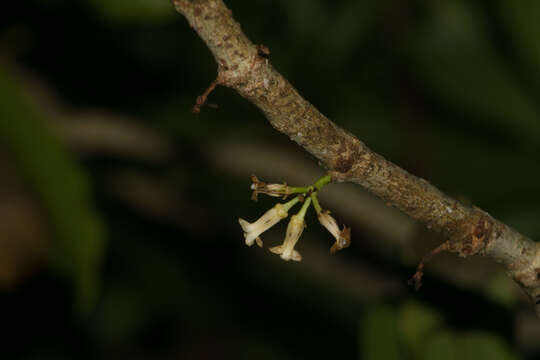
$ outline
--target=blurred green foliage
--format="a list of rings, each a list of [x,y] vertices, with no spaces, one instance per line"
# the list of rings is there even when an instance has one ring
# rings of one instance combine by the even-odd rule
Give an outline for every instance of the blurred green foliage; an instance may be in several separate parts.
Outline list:
[[[98,358],[124,356],[132,358],[239,358],[484,359],[536,359],[540,349],[519,343],[517,314],[525,308],[502,273],[491,277],[483,294],[442,278],[431,279],[420,294],[401,290],[392,295],[357,296],[390,278],[403,285],[413,270],[394,256],[382,256],[367,245],[374,236],[352,218],[353,246],[332,258],[342,279],[320,271],[306,259],[302,264],[284,263],[263,251],[243,247],[237,217],[253,218],[274,203],[267,199],[249,203],[248,168],[242,180],[217,167],[208,150],[211,143],[252,141],[295,154],[303,152],[273,130],[256,108],[228,89],[218,88],[209,98],[219,109],[205,107],[198,117],[190,113],[194,100],[215,77],[216,67],[207,48],[167,0],[107,1],[32,0],[18,3],[0,24],[0,52],[7,61],[0,63],[0,144],[42,207],[53,232],[51,250],[52,273],[70,279],[79,308],[91,315],[86,323],[76,322],[68,309],[73,305],[61,282],[45,269],[16,289],[0,293],[3,322],[11,330],[9,343],[0,353],[7,358]],[[540,237],[540,167],[540,127],[538,103],[540,96],[540,8],[537,1],[390,1],[256,0],[226,2],[250,39],[271,48],[270,60],[310,102],[377,152],[455,196],[478,205],[533,238]],[[49,130],[47,108],[31,103],[25,82],[7,63],[37,74],[72,116],[98,109],[126,116],[133,125],[141,125],[162,135],[174,148],[174,154],[162,162],[98,151],[84,154],[65,145]],[[111,186],[111,179],[118,173],[135,173],[151,187],[165,192],[172,205],[154,208],[156,197],[135,189],[127,200],[117,193],[129,186]],[[300,242],[329,241],[311,225]],[[374,278],[366,283],[348,279],[364,268]],[[411,241],[422,242],[427,236],[421,232]],[[276,172],[274,181],[285,180]]]
[[[393,309],[384,305],[379,305],[367,310],[362,329],[363,331],[363,341],[359,350],[363,354],[363,358],[367,360],[383,359],[394,360],[401,359],[400,348],[400,341],[398,329],[398,322]]]
[[[469,115],[467,120],[481,122],[480,125],[490,128],[495,128],[510,135],[511,142],[522,143],[537,150],[540,144],[540,126],[538,109],[533,98],[522,88],[513,74],[506,66],[500,54],[496,50],[486,27],[485,20],[480,10],[468,2],[452,1],[442,1],[433,4],[429,9],[432,13],[423,28],[423,34],[417,38],[413,50],[420,52],[413,57],[419,72],[430,86],[430,90],[450,105]]]
[[[6,68],[0,66],[0,94],[3,104],[0,108],[0,139],[12,156],[19,172],[36,193],[45,210],[54,233],[54,240],[50,249],[52,264],[61,275],[70,279],[75,293],[76,309],[82,315],[87,315],[93,308],[96,302],[99,272],[104,244],[104,233],[102,225],[91,201],[89,188],[84,172],[72,157],[45,126],[44,119],[24,95]]]
[[[509,360],[516,359],[506,345],[498,338],[487,333],[477,332],[468,332],[460,333],[449,330],[445,325],[439,314],[423,304],[411,302],[405,303],[398,309],[392,306],[384,305],[377,305],[367,309],[367,313],[362,324],[362,345],[360,349],[363,359],[440,359],[444,360],[471,359],[484,359]]]

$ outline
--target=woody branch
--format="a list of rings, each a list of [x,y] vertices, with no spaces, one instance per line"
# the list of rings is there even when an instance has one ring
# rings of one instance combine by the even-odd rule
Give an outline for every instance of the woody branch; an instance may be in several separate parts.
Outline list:
[[[444,248],[461,256],[482,255],[504,266],[507,272],[524,290],[535,305],[536,312],[540,317],[540,245],[476,207],[466,206],[444,194],[425,180],[414,176],[371,150],[357,138],[328,119],[300,95],[297,90],[268,62],[269,51],[265,47],[254,45],[245,35],[222,0],[172,0],[178,12],[185,16],[191,26],[208,46],[218,65],[218,76],[214,83],[232,88],[260,109],[274,128],[288,136],[319,160],[335,182],[351,182],[361,185],[387,203],[399,209],[409,216],[425,224],[428,228],[441,233],[448,239]]]

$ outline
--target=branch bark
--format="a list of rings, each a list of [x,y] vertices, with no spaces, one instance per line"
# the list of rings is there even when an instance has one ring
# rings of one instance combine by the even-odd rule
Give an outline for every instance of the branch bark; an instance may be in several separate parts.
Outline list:
[[[504,266],[507,272],[524,290],[535,305],[536,312],[540,317],[540,245],[476,207],[468,207],[444,194],[425,180],[414,176],[371,150],[353,135],[333,123],[301,96],[298,92],[268,61],[268,49],[253,44],[243,33],[240,26],[232,17],[232,13],[221,0],[172,0],[177,11],[186,17],[190,25],[206,44],[214,56],[218,66],[218,76],[215,82],[233,89],[260,109],[274,128],[296,142],[320,161],[335,181],[357,183],[409,216],[425,224],[428,228],[441,233],[448,238],[448,250],[464,257],[475,255],[485,256]]]

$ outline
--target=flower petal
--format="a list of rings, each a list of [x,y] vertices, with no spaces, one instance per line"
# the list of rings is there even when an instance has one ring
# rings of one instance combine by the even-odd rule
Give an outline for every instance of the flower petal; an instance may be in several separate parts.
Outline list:
[[[277,246],[269,248],[269,252],[270,251],[275,254],[282,254],[283,252],[283,247],[284,246],[281,245]]]
[[[276,224],[282,219],[288,216],[288,213],[285,206],[279,203],[270,209],[254,223],[250,223],[243,219],[239,218],[238,221],[244,232],[245,241],[247,246],[251,246],[254,244],[255,240],[259,246],[262,246],[262,241],[259,237],[260,235],[271,227]]]
[[[282,245],[271,248],[270,247],[270,251],[276,254],[280,254],[281,259],[288,261],[292,259],[292,260],[297,261],[301,261],[302,257],[294,248],[294,247],[301,235],[305,226],[303,217],[293,215],[288,225],[287,230],[285,241]]]

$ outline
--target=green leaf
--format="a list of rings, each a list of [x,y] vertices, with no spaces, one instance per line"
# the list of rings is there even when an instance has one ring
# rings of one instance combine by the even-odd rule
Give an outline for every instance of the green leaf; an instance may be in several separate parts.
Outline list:
[[[463,360],[456,356],[456,345],[455,336],[449,332],[440,332],[434,335],[430,340],[425,343],[425,347],[420,359],[427,360],[435,359],[440,360]]]
[[[362,355],[362,359],[369,360],[378,360],[383,359],[387,360],[402,359],[400,348],[400,339],[398,327],[398,319],[396,310],[389,306],[385,305],[377,305],[368,310],[362,322],[362,335],[360,352]]]
[[[415,302],[409,302],[402,305],[400,316],[400,326],[405,343],[415,356],[418,357],[422,354],[426,343],[426,339],[429,339],[435,330],[442,326],[442,318],[438,313],[419,303]]]
[[[98,271],[104,244],[103,229],[91,204],[88,185],[83,172],[45,125],[44,118],[25,97],[13,78],[4,67],[0,66],[0,97],[2,101],[0,108],[0,141],[5,144],[20,174],[36,193],[43,206],[54,233],[54,237],[50,250],[51,262],[57,272],[70,279],[74,288],[77,309],[83,314],[90,310],[95,302]]]
[[[479,359],[500,360],[515,360],[518,358],[511,353],[508,347],[499,337],[484,333],[461,333],[457,334],[445,331],[436,333],[426,341],[420,358],[427,360],[433,359],[442,360],[475,360]]]
[[[456,358],[462,360],[488,359],[491,360],[513,360],[517,358],[510,351],[507,345],[498,337],[483,333],[468,333],[460,336],[456,342]]]

